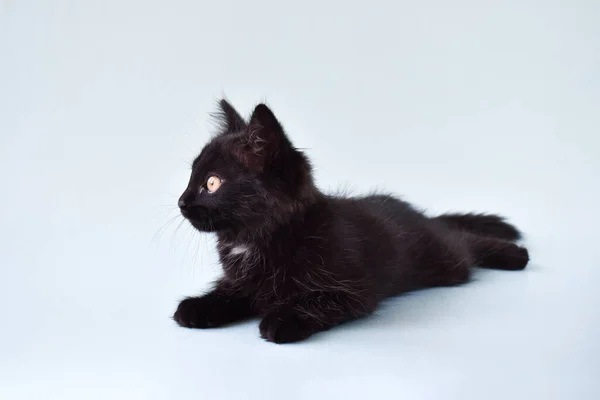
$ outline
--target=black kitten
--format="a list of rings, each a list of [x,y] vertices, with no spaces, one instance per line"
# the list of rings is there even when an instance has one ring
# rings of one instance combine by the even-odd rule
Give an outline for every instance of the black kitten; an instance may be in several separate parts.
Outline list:
[[[217,233],[220,258],[225,274],[206,295],[183,299],[173,317],[179,325],[192,328],[216,327],[255,316],[261,317],[260,332],[263,338],[278,343],[298,341],[347,321],[372,313],[382,299],[419,288],[456,285],[468,281],[473,266],[521,271],[528,262],[528,250],[511,243],[521,238],[518,230],[495,215],[451,214],[429,218],[406,203],[388,195],[374,195],[356,198],[335,197],[321,193],[314,185],[309,162],[303,153],[292,145],[273,113],[263,104],[257,105],[247,123],[230,104],[223,99],[220,103],[221,132],[202,151],[194,162],[189,184],[179,200],[181,212],[197,230]]]

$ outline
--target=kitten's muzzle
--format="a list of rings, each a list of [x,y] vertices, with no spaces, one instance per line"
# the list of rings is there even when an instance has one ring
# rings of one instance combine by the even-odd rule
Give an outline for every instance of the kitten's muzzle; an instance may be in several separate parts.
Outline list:
[[[202,219],[205,215],[205,209],[197,204],[193,199],[187,199],[182,197],[178,200],[178,204],[181,214],[186,218],[192,220],[197,220]]]
[[[193,202],[183,196],[178,200],[178,205],[181,213],[184,217],[189,218],[192,216]]]

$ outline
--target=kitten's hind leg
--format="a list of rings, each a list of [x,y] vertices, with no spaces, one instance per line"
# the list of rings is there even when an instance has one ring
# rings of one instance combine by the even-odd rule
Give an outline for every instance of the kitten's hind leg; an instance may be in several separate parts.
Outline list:
[[[510,242],[504,240],[478,236],[469,234],[468,239],[470,249],[474,257],[475,264],[483,268],[499,269],[504,270],[521,270],[525,268],[529,260],[529,257],[527,249]]]
[[[277,343],[285,343],[301,341],[317,332],[329,329],[344,322],[370,314],[375,310],[375,302],[360,298],[353,294],[337,292],[310,292],[293,298],[267,312],[260,324],[260,332],[262,337],[269,341]]]
[[[258,315],[252,307],[252,299],[241,295],[223,281],[219,281],[213,290],[202,296],[198,297],[190,297],[181,301],[173,318],[180,326],[191,328],[210,328],[217,327],[249,318]]]
[[[457,244],[434,235],[422,235],[419,240],[413,244],[414,252],[414,257],[411,261],[417,266],[414,277],[415,285],[412,289],[419,289],[427,287],[453,286],[469,282],[473,263],[466,246]]]

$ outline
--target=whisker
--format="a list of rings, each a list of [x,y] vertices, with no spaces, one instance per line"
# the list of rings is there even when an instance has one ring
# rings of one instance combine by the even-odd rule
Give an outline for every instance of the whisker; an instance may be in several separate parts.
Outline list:
[[[179,230],[183,224],[186,220],[182,218],[182,219],[174,231],[171,236],[170,245],[170,251],[173,252],[173,241]]]
[[[157,231],[153,236],[151,240],[151,244],[156,242],[157,244],[160,239],[160,238],[164,233],[173,223],[177,218],[181,216],[180,214],[174,216],[164,223]]]

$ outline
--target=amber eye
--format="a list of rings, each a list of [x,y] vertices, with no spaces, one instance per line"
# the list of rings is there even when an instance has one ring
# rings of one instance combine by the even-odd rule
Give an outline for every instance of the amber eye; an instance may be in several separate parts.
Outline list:
[[[215,176],[210,176],[207,181],[206,184],[207,190],[212,193],[219,189],[222,183],[222,181],[219,177]]]

